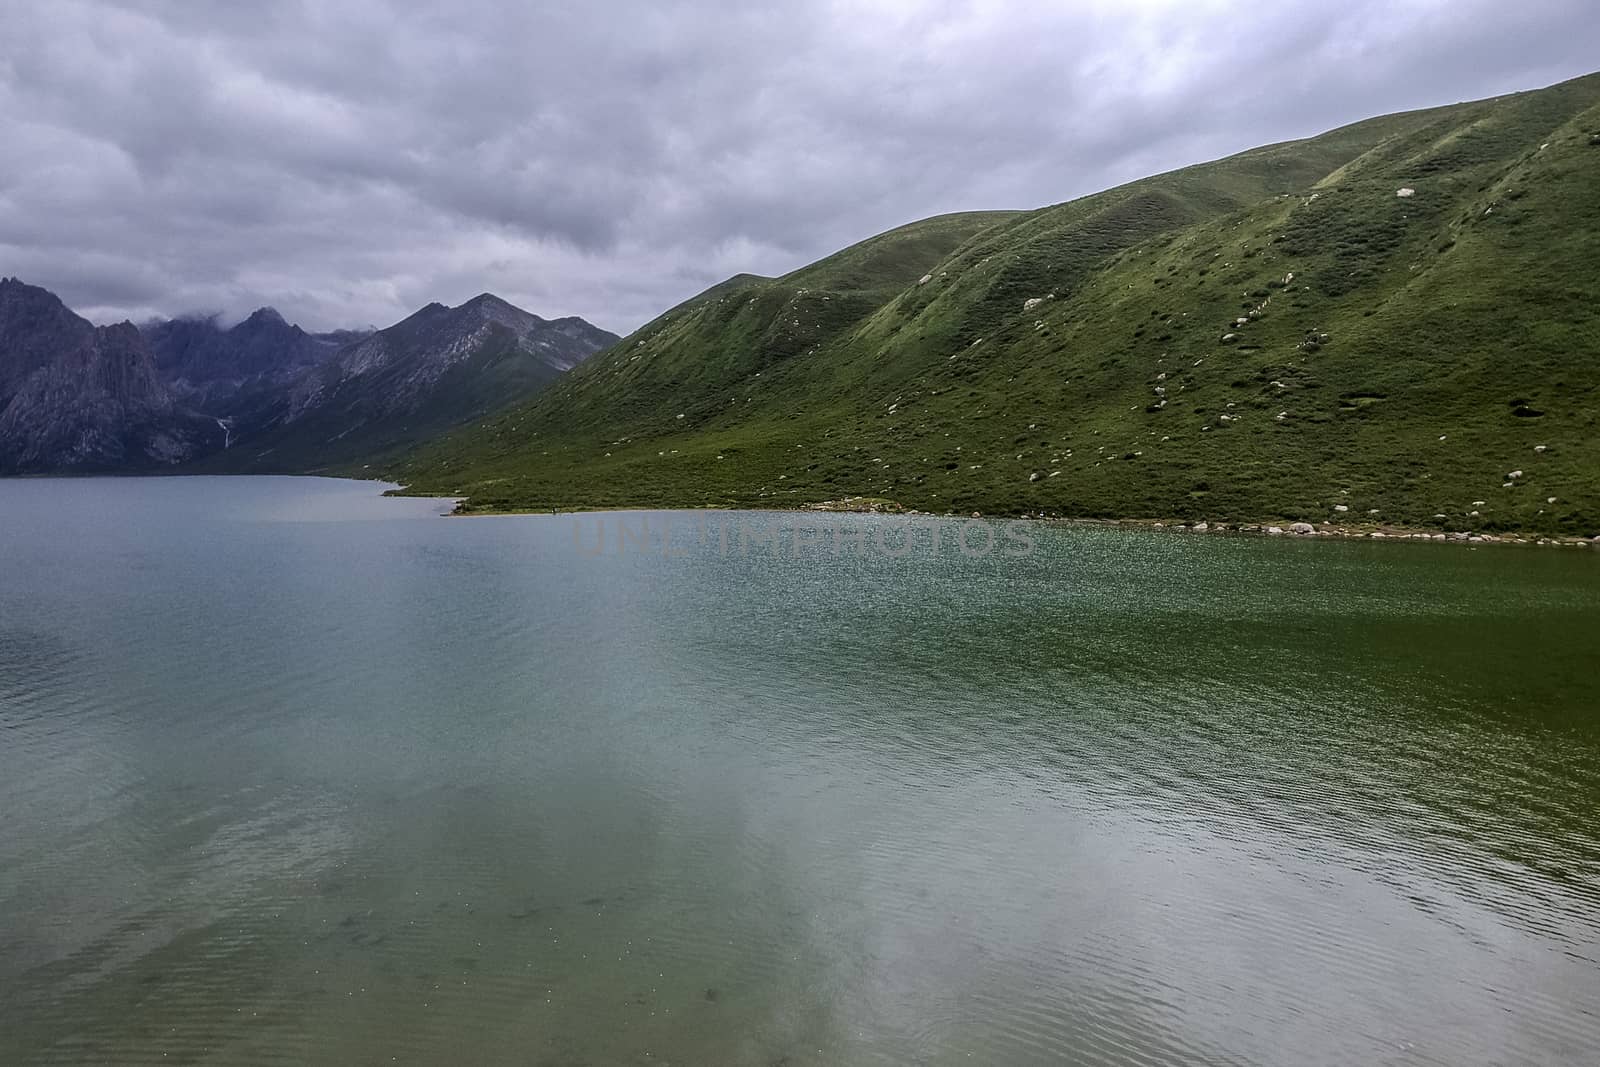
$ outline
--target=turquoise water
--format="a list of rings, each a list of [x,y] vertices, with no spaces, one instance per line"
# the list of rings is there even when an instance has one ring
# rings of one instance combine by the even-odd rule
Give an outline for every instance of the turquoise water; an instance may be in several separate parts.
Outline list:
[[[892,517],[826,516],[823,542],[740,545],[738,530],[809,521],[790,516],[712,516],[705,538],[685,515],[441,519],[439,502],[382,499],[370,483],[266,478],[0,481],[0,1063],[946,1064],[1585,1064],[1600,1057],[1600,552],[1312,542],[1028,526],[1033,550],[967,556],[943,542],[890,559],[872,531],[906,534]],[[677,551],[617,542],[619,524],[653,522]]]

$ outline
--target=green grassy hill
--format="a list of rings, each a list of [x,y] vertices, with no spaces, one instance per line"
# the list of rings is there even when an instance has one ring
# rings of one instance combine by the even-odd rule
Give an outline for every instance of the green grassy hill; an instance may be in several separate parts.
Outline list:
[[[415,491],[468,494],[475,509],[632,505],[783,507],[860,494],[924,510],[1130,518],[1362,521],[1457,529],[1600,534],[1600,74],[1535,92],[1370,120],[1303,141],[1270,146],[1033,212],[950,215],[898,228],[778,280],[739,276],[666,313],[527,403],[439,439],[386,468]]]

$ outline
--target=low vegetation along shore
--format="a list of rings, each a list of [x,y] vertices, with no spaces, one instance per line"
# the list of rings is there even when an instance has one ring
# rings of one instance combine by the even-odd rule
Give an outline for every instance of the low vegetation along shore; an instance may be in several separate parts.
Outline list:
[[[1199,521],[1128,519],[1086,519],[1040,513],[1024,513],[1016,515],[986,516],[990,518],[1037,521],[1066,525],[1114,527],[1195,534],[1224,534],[1300,538],[1394,540],[1478,545],[1483,544],[1528,545],[1545,547],[1600,548],[1600,538],[1525,536],[1461,530],[1446,532],[1372,523],[1307,522],[1235,523]],[[935,513],[920,511],[883,498],[850,497],[789,507],[755,509],[799,513],[848,513],[961,518],[986,518],[980,510],[966,515],[953,512]],[[633,508],[622,506],[596,508],[487,508],[459,498],[450,514],[456,517],[550,514],[578,514],[641,510],[698,511],[731,509],[717,508]]]

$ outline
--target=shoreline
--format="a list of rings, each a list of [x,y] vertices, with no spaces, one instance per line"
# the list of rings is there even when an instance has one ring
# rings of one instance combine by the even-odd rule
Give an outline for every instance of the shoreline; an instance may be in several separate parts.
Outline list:
[[[763,512],[779,514],[862,514],[959,520],[1024,521],[1071,527],[1101,527],[1202,535],[1280,537],[1296,540],[1392,541],[1449,544],[1584,548],[1600,548],[1600,536],[1589,538],[1459,530],[1451,531],[1387,524],[1318,524],[1280,520],[1269,522],[1215,523],[1203,520],[1121,518],[1117,519],[1081,518],[1033,514],[999,515],[924,512],[873,499],[853,498],[783,507],[677,506],[630,505],[524,508],[463,507],[471,498],[443,496],[429,499],[454,499],[457,505],[443,517],[458,518],[575,515],[638,512],[702,513],[707,512]],[[384,495],[409,496],[404,487]]]
[[[285,473],[213,474],[159,472],[45,474],[5,476],[17,480],[120,478],[305,478],[372,483],[388,487],[379,496],[449,502],[450,510],[440,512],[440,517],[459,518],[575,515],[620,512],[763,512],[779,514],[864,514],[961,520],[978,519],[1037,522],[1070,527],[1099,527],[1211,535],[1282,537],[1297,540],[1363,540],[1600,549],[1600,537],[1556,536],[1519,532],[1450,531],[1385,523],[1311,523],[1281,519],[1245,522],[1215,522],[1169,518],[1095,518],[1023,513],[1019,515],[922,511],[902,506],[887,498],[851,497],[786,506],[678,505],[612,505],[545,508],[469,506],[471,496],[444,492],[411,491],[411,487],[379,475],[344,473],[289,474]]]

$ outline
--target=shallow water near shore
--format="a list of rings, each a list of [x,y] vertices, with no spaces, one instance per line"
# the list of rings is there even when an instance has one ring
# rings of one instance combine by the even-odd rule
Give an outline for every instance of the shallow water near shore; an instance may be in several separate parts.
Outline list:
[[[1030,552],[720,551],[681,516],[632,517],[677,531],[679,551],[620,550],[581,515],[440,520],[450,502],[382,498],[375,483],[288,478],[0,480],[0,1063],[981,1064],[1580,1063],[1600,1061],[1600,555],[1029,526]],[[868,546],[892,516],[832,514]]]

